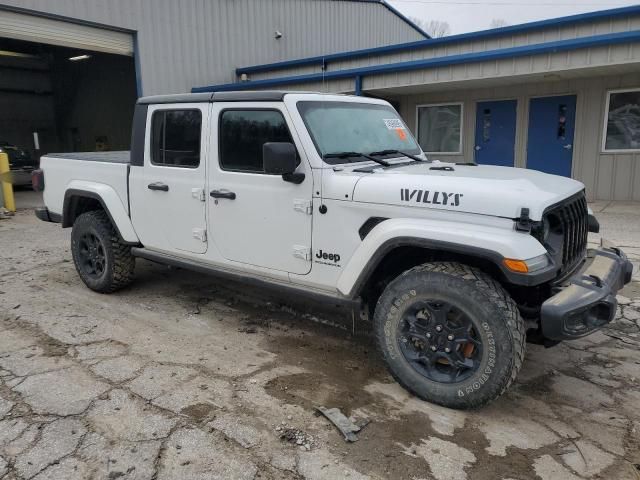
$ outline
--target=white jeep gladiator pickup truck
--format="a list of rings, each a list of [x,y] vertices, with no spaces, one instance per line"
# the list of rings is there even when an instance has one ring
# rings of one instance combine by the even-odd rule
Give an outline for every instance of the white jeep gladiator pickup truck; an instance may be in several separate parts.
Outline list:
[[[86,285],[97,292],[112,292],[132,282],[136,257],[275,287],[294,295],[311,295],[329,302],[343,302],[370,319],[382,355],[392,375],[406,388],[423,399],[454,408],[480,407],[503,393],[515,378],[524,358],[525,340],[549,344],[586,335],[613,320],[616,310],[616,292],[631,280],[632,266],[620,249],[608,246],[587,250],[587,234],[600,228],[588,209],[583,185],[578,181],[524,169],[445,163],[427,159],[396,111],[385,101],[370,98],[309,93],[254,91],[148,97],[138,100],[133,121],[131,152],[60,154],[45,155],[33,183],[43,190],[45,206],[35,212],[40,219],[72,227],[71,248],[77,271]]]

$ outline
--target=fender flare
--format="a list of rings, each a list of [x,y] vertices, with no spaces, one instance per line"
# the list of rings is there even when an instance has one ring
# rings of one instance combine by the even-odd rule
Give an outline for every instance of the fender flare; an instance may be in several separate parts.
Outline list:
[[[548,252],[533,236],[500,227],[459,223],[455,222],[430,219],[389,219],[375,226],[356,250],[340,276],[337,285],[339,292],[350,298],[357,297],[372,274],[388,253],[399,247],[410,246],[476,257],[493,263],[503,274],[507,282],[518,285],[532,286],[543,283],[555,277],[557,267],[552,264],[539,272],[524,274],[511,272],[502,264],[503,258],[529,259]]]
[[[97,200],[105,211],[117,232],[120,240],[127,244],[136,245],[140,243],[130,218],[117,193],[112,187],[104,184],[91,184],[73,185],[73,181],[70,187],[65,192],[63,204],[62,223],[63,228],[71,227],[73,224],[73,219],[71,213],[71,204],[72,198],[77,197],[91,198]]]

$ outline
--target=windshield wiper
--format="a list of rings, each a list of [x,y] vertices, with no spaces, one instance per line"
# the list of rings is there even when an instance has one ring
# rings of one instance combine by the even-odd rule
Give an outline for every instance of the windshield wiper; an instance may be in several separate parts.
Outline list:
[[[365,158],[369,160],[373,161],[383,166],[387,167],[391,164],[385,161],[363,153],[359,152],[337,152],[335,153],[328,153],[323,155],[323,159],[334,158],[342,159],[352,157],[358,157]]]
[[[425,160],[421,158],[414,155],[403,152],[398,150],[392,149],[386,149],[388,150],[384,150],[373,152],[372,152],[368,155],[375,156],[381,156],[395,154],[399,154],[406,157],[419,162],[425,161]]]

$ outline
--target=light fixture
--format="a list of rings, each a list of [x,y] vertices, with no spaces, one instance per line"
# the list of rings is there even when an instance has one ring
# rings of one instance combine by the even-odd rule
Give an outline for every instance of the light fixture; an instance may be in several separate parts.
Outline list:
[[[277,30],[276,30],[274,34],[275,39],[278,39],[282,38],[283,34],[283,33]]]
[[[16,57],[21,58],[38,58],[38,56],[36,55],[29,54],[18,52],[4,50],[0,50],[0,56]]]
[[[91,56],[86,54],[81,55],[67,58],[70,61],[79,61],[86,60],[91,58]]]

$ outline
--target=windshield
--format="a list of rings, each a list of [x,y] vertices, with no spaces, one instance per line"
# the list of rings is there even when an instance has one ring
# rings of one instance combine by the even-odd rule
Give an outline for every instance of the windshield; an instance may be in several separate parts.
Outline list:
[[[297,103],[298,109],[321,157],[342,152],[358,152],[366,155],[387,150],[392,151],[386,157],[398,157],[403,155],[397,151],[418,155],[422,152],[395,110],[389,106],[354,102],[303,101]],[[357,161],[370,161],[366,158],[340,157],[336,156],[324,159],[329,164],[351,163]]]

